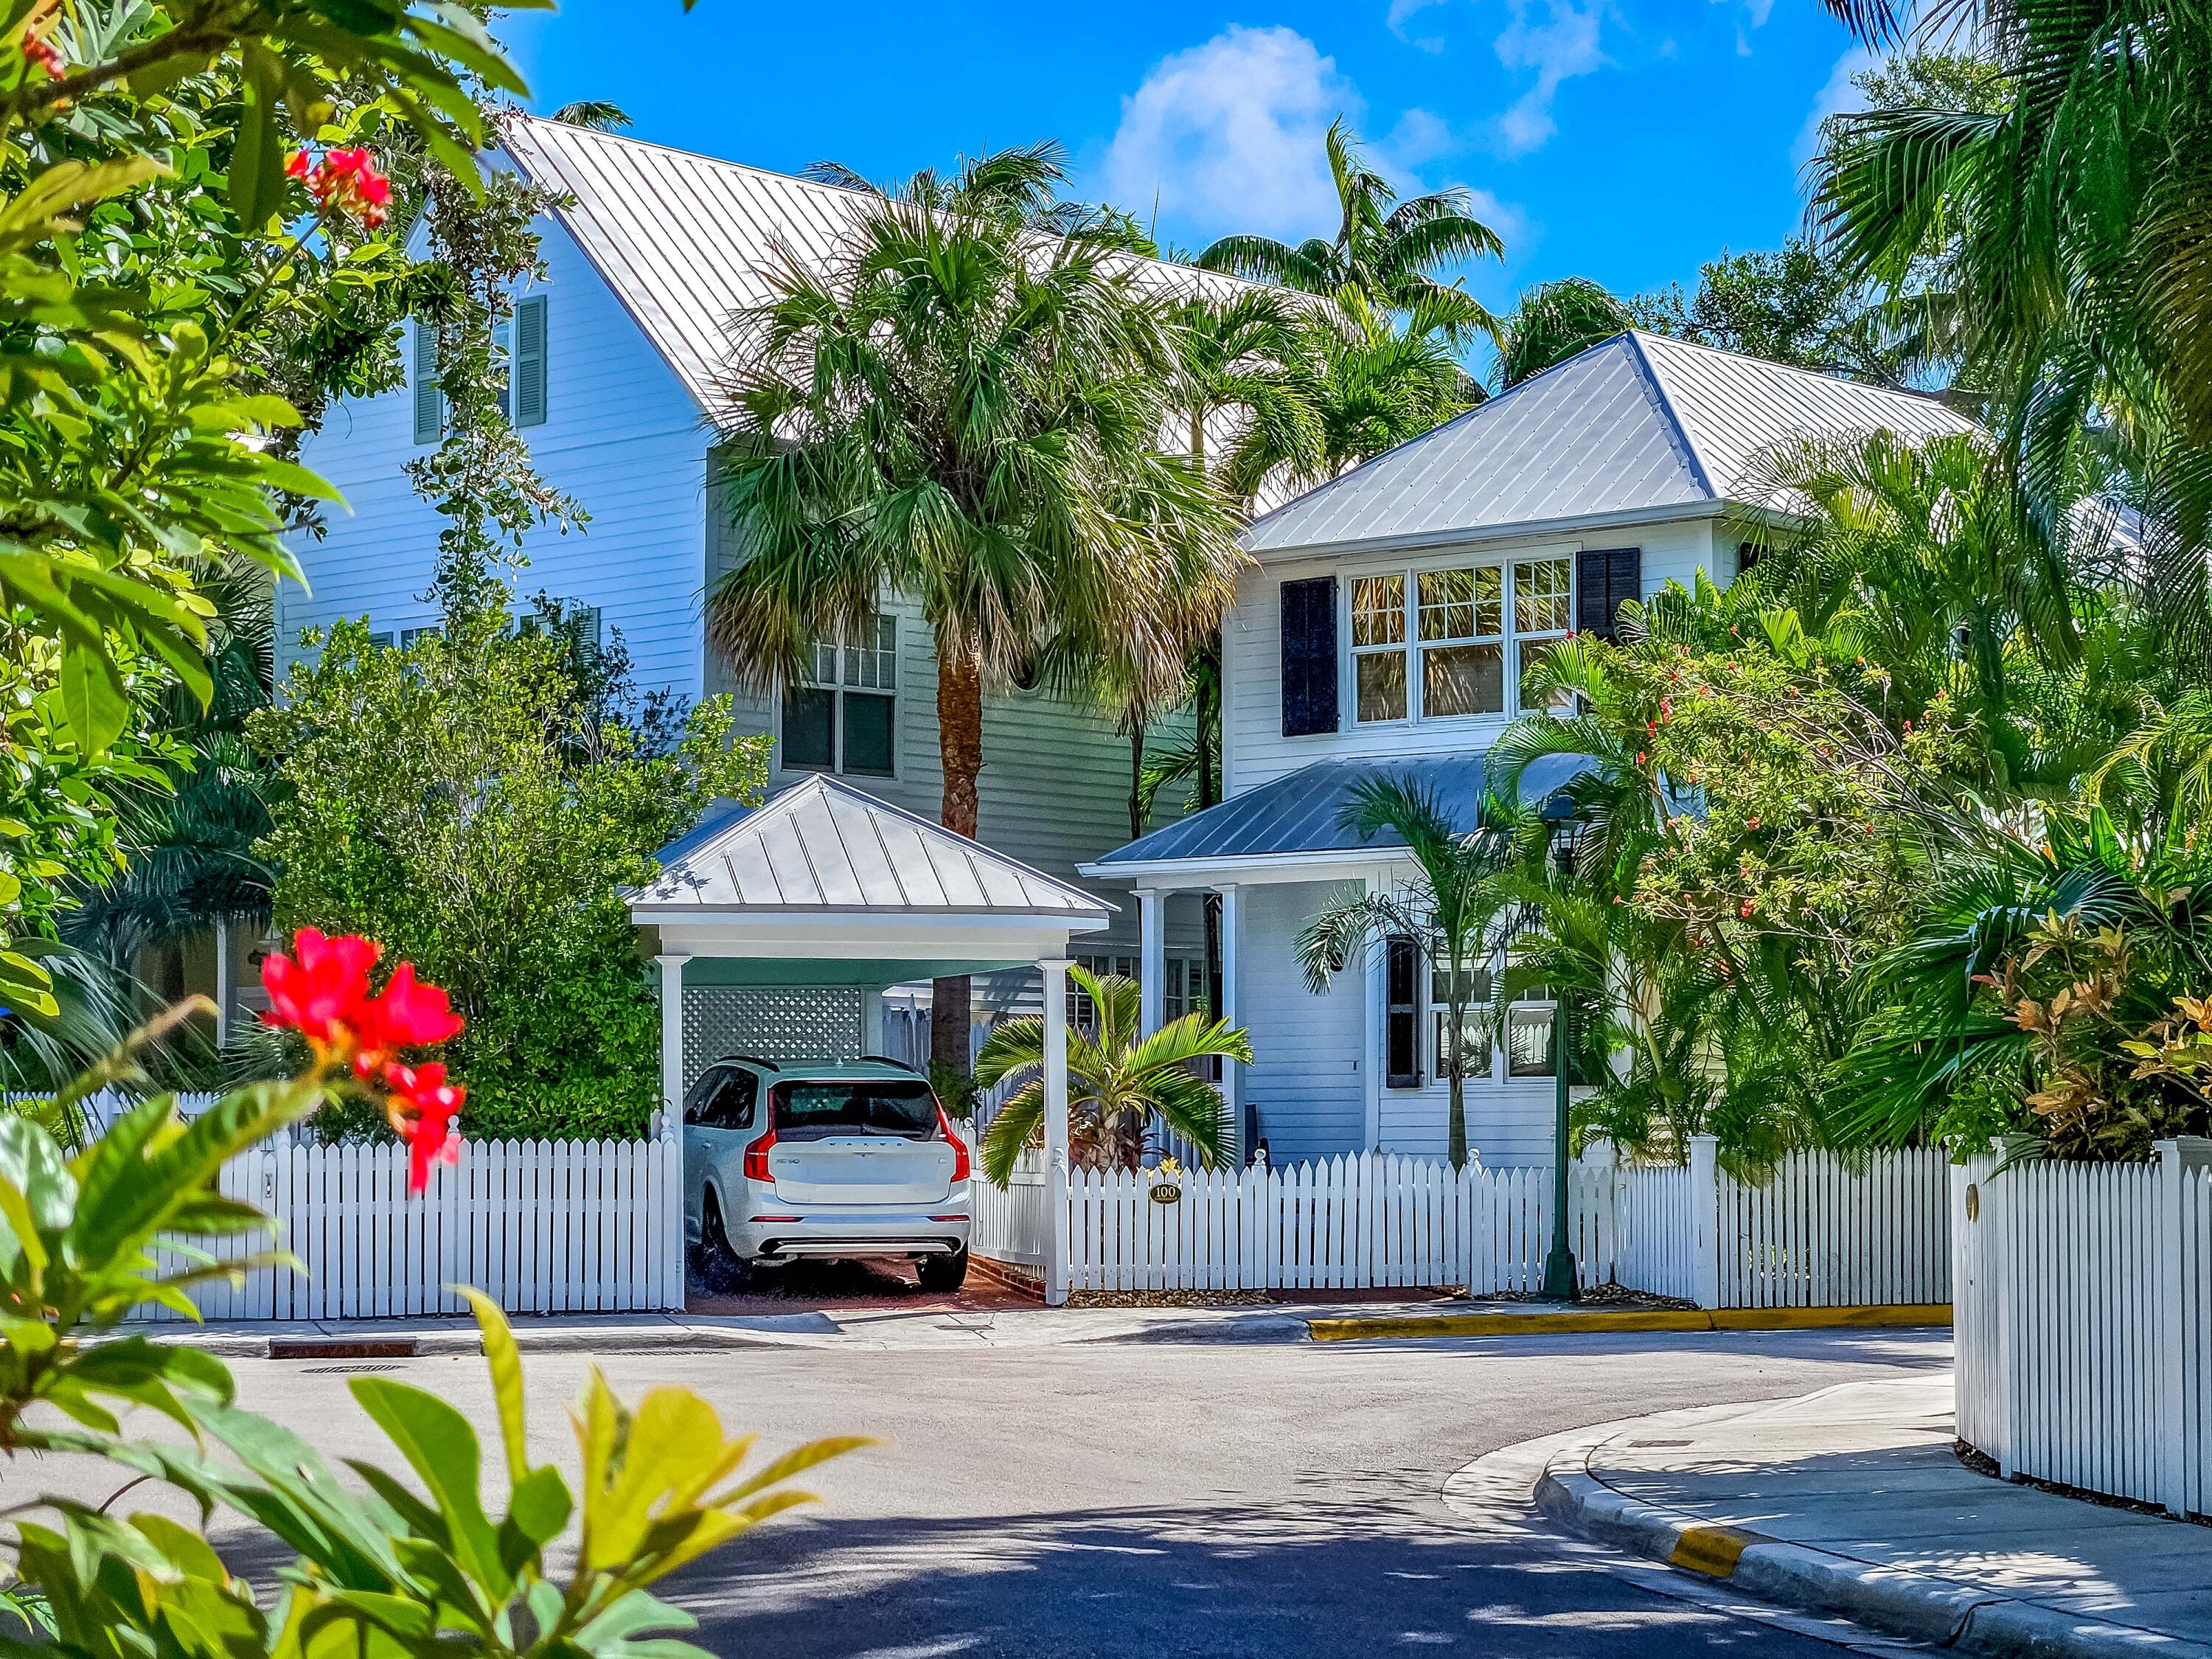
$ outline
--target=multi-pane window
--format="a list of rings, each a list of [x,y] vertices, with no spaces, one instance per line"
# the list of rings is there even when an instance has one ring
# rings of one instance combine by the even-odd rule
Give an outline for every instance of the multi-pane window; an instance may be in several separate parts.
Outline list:
[[[1505,706],[1503,665],[1504,624],[1504,572],[1496,565],[1419,572],[1418,584],[1423,716],[1431,718],[1503,713]]]
[[[783,707],[782,764],[786,770],[813,770],[884,777],[894,775],[896,686],[896,629],[895,617],[879,614],[845,639],[815,644],[803,683],[787,688]]]
[[[1451,992],[1462,987],[1466,994],[1466,1007],[1462,1026],[1462,1076],[1471,1079],[1488,1079],[1493,1069],[1491,1017],[1493,997],[1493,977],[1488,963],[1461,969],[1458,977],[1464,986],[1455,988],[1454,974],[1440,950],[1430,956],[1431,1000],[1434,1015],[1433,1039],[1437,1076],[1445,1079],[1449,1052]]]
[[[1571,630],[1574,603],[1574,564],[1571,557],[1547,557],[1357,577],[1351,583],[1351,648],[1355,709],[1360,722],[1503,716],[1517,711],[1516,692],[1522,672]]]
[[[1572,562],[1564,557],[1517,562],[1514,567],[1516,659],[1515,675],[1516,686],[1522,684],[1527,672],[1571,629],[1573,614]]]
[[[1397,720],[1407,717],[1406,580],[1403,575],[1356,578],[1352,583],[1352,635],[1358,719],[1364,722]]]

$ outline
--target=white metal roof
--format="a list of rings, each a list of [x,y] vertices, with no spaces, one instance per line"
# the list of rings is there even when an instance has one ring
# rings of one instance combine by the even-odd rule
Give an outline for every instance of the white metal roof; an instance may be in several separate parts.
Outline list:
[[[648,924],[703,912],[830,915],[975,915],[1006,922],[1028,918],[1101,924],[1113,905],[830,776],[817,775],[754,811],[709,823],[661,851],[662,872],[650,885],[629,892],[633,920]]]
[[[554,211],[708,416],[726,423],[732,416],[718,388],[730,356],[729,324],[734,314],[772,297],[767,274],[777,266],[781,247],[811,264],[835,256],[872,202],[863,193],[617,136],[519,114],[501,122],[500,145],[526,178],[567,199]],[[1237,292],[1249,286],[1237,279],[1182,265],[1132,258],[1139,281],[1158,283],[1164,292]]]
[[[1746,498],[1753,460],[1763,450],[1794,437],[1843,435],[1887,429],[1912,440],[1972,430],[1972,423],[1936,401],[1633,331],[1607,339],[1255,521],[1244,538],[1247,548],[1262,555],[1354,544],[1402,541],[1652,514],[1684,514]]]

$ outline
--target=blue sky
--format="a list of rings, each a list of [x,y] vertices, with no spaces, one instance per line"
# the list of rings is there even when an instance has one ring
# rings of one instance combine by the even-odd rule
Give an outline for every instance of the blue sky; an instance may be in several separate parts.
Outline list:
[[[1201,0],[1053,6],[845,0],[812,6],[702,0],[686,15],[677,0],[564,0],[558,15],[513,15],[504,27],[542,111],[576,97],[611,97],[635,118],[634,136],[787,172],[827,157],[886,179],[981,150],[1054,137],[1070,149],[1082,193],[1128,208],[1187,248],[1239,228],[1294,238],[1334,228],[1319,137],[1338,112],[1352,114],[1388,173],[1411,186],[1467,185],[1507,241],[1507,260],[1468,272],[1470,287],[1500,307],[1529,282],[1579,273],[1622,292],[1694,278],[1698,264],[1721,252],[1775,246],[1802,222],[1803,170],[1813,123],[1850,98],[1848,75],[1865,60],[1814,0],[1262,0],[1231,9]]]

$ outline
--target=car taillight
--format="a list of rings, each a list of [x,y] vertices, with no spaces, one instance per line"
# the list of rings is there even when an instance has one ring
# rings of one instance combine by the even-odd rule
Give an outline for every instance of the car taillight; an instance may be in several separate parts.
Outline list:
[[[964,1139],[956,1133],[947,1115],[940,1103],[937,1108],[941,1132],[955,1151],[955,1165],[951,1179],[956,1182],[967,1181],[970,1174],[969,1155]]]
[[[769,1152],[776,1143],[776,1136],[773,1127],[747,1146],[743,1155],[743,1169],[746,1179],[764,1182],[772,1180],[769,1166]]]

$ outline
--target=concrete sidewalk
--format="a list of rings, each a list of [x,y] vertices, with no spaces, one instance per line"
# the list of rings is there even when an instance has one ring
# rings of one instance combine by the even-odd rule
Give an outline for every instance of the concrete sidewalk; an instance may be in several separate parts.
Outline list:
[[[1966,1468],[1953,1453],[1952,1377],[1948,1373],[1845,1385],[1793,1401],[1666,1413],[1596,1429],[1553,1452],[1536,1494],[1546,1512],[1589,1534],[1778,1602],[1838,1614],[1929,1642],[1980,1653],[2212,1659],[2212,1528],[2001,1482]]]

